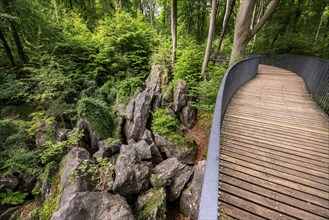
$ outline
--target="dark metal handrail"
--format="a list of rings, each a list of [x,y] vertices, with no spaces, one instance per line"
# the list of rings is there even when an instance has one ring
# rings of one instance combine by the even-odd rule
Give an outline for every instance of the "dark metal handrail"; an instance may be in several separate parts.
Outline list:
[[[321,59],[317,57],[305,56],[299,55],[277,54],[265,54],[261,56],[261,63],[267,64],[275,66],[289,70],[296,73],[303,78],[306,84],[308,91],[311,95],[313,99],[324,111],[329,116],[329,61]]]
[[[230,68],[225,74],[221,83],[216,102],[208,147],[207,159],[206,160],[205,175],[204,175],[198,219],[201,220],[210,220],[217,219],[218,215],[218,202],[219,180],[220,139],[220,132],[223,118],[227,108],[232,98],[238,89],[256,75],[260,57],[252,57],[254,58],[247,59],[237,63]]]

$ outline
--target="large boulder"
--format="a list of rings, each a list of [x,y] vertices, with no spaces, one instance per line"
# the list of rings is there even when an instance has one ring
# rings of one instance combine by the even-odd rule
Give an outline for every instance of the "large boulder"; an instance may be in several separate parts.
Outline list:
[[[182,193],[182,195],[180,201],[180,212],[187,216],[191,217],[193,219],[197,219],[200,200],[202,187],[203,179],[205,167],[205,161],[201,161],[196,165],[195,165],[193,169],[194,173],[192,181],[187,188]]]
[[[98,146],[99,150],[92,156],[97,159],[100,158],[102,158],[109,157],[115,154],[119,153],[120,149],[120,148],[122,144],[120,141],[115,141],[111,143],[107,143],[104,141],[100,141],[98,142]]]
[[[151,106],[155,93],[152,91],[147,89],[137,95],[134,99],[129,102],[126,108],[125,118],[127,119],[124,128],[124,132],[127,140],[131,139],[140,140],[143,135],[149,118]]]
[[[117,159],[115,166],[115,179],[113,187],[113,191],[123,196],[131,195],[134,194],[138,194],[142,191],[146,190],[149,185],[150,172],[152,164],[151,162],[141,161],[141,157],[133,145],[121,145],[120,153]]]
[[[160,151],[160,152],[165,154],[167,158],[171,158],[175,157],[182,163],[191,165],[195,163],[196,151],[197,150],[195,145],[191,143],[192,144],[188,144],[188,146],[177,146],[172,142],[157,134],[158,133],[153,133],[154,135],[155,144],[156,144]]]
[[[2,174],[0,174],[0,185],[2,185],[5,187],[3,188],[14,190],[19,184],[19,179],[17,177],[13,176],[6,176]]]
[[[60,128],[56,130],[55,137],[55,142],[58,143],[62,141],[68,140],[67,139],[67,134],[72,130],[64,128]]]
[[[91,158],[89,152],[83,148],[77,147],[71,150],[66,156],[61,163],[62,169],[60,185],[62,192],[60,199],[59,206],[61,207],[66,201],[71,194],[78,192],[82,192],[91,190],[92,185],[88,175],[78,174],[77,179],[72,179],[72,174],[84,161],[88,161],[87,166]]]
[[[94,220],[133,220],[134,218],[131,210],[124,197],[117,195],[113,195],[107,192],[79,192],[71,195],[67,200],[64,205],[53,214],[51,220],[89,220],[87,219]]]
[[[152,156],[151,151],[151,146],[144,140],[142,140],[137,143],[133,145],[136,150],[138,155],[140,156],[141,160],[151,160]]]
[[[191,129],[195,126],[196,120],[196,109],[192,106],[190,100],[187,105],[181,109],[180,116],[180,120],[181,122],[186,128]]]
[[[100,134],[96,131],[88,120],[83,118],[79,118],[81,119],[77,122],[77,127],[79,130],[83,130],[85,134],[84,139],[85,139],[84,142],[81,142],[81,146],[82,146],[87,143],[90,146],[85,146],[83,147],[88,147],[92,150],[94,151],[98,150],[98,142],[103,139],[102,138]]]
[[[52,184],[54,183],[56,174],[58,171],[59,165],[54,160],[46,165],[43,171],[38,177],[38,179],[35,187],[34,190],[38,190],[40,193],[41,197],[43,200],[45,199],[47,194],[50,192]]]
[[[150,180],[153,187],[157,188],[161,187],[166,186],[168,198],[167,196],[168,201],[172,202],[177,199],[180,195],[186,184],[189,180],[192,174],[192,169],[186,165],[181,163],[175,158],[171,158],[162,162],[153,169],[153,173]]]
[[[174,96],[174,110],[176,113],[180,111],[181,109],[182,108],[187,105],[188,99],[188,92],[187,83],[183,80],[179,80],[176,85],[175,87]]]
[[[151,189],[143,194],[143,195],[139,196],[136,203],[135,214],[137,220],[165,220],[166,218],[166,194],[165,190],[162,186],[161,188],[155,189]]]
[[[174,176],[172,178],[171,183],[167,188],[167,200],[171,202],[175,201],[177,199],[181,196],[181,192],[182,192],[185,186],[189,180],[192,174],[193,174],[192,169],[191,167],[181,164],[181,165],[177,171],[176,171]]]
[[[159,65],[153,65],[149,76],[146,80],[146,88],[155,92],[156,93],[161,93],[161,91],[162,87],[168,84],[169,80],[168,71],[169,70],[164,67]]]
[[[19,191],[22,192],[27,193],[31,193],[34,187],[38,177],[40,173],[40,171],[36,169],[29,171],[27,171],[22,175],[19,187]]]

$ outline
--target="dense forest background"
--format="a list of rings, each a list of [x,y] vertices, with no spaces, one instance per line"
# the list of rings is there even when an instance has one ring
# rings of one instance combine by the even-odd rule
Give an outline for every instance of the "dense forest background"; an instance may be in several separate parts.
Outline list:
[[[45,151],[39,152],[35,145],[35,135],[46,127],[55,124],[63,128],[73,128],[81,115],[87,116],[101,129],[115,123],[115,112],[118,105],[125,104],[141,90],[153,64],[159,64],[168,70],[170,83],[165,90],[171,90],[180,78],[186,81],[200,117],[209,122],[221,79],[228,66],[236,29],[235,25],[239,10],[242,1],[236,0],[64,0],[0,0],[0,171],[1,175],[22,177],[38,169],[46,172],[45,167],[60,147],[50,140]],[[251,18],[247,23],[251,31],[257,25],[273,2],[278,3],[272,16],[268,17],[259,31],[251,36],[246,45],[245,53],[286,53],[312,55],[329,60],[329,2],[325,0],[283,0],[279,2],[274,0],[256,0],[252,8],[246,8]],[[20,192],[7,191],[1,194],[3,205],[16,205],[24,202],[24,198],[29,199],[38,197]],[[103,115],[110,115],[114,122],[97,123],[106,120]],[[48,217],[52,209],[45,207],[44,211]],[[102,110],[94,110],[94,105]],[[115,134],[107,138],[117,138]]]

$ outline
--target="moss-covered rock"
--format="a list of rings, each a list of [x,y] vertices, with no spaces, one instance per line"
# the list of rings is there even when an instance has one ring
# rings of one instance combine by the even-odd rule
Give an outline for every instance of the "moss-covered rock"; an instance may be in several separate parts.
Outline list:
[[[115,129],[113,117],[111,113],[109,108],[106,103],[100,100],[92,98],[84,98],[80,100],[79,100],[77,104],[77,111],[80,118],[83,118],[87,120],[97,132],[99,134],[104,138],[108,138],[111,137]]]
[[[166,218],[166,192],[165,190],[162,186],[161,188],[155,189],[151,189],[139,197],[136,203],[136,205],[135,216],[137,220],[155,220],[153,219],[161,220],[165,220]]]

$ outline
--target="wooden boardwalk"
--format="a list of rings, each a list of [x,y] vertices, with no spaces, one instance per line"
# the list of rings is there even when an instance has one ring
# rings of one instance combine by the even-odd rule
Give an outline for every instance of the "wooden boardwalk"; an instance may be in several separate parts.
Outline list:
[[[310,220],[323,219],[329,219],[329,121],[327,116],[319,110],[308,94],[303,80],[295,74],[286,70],[270,66],[260,65],[258,75],[239,90],[232,100],[224,119],[221,136],[221,149],[219,209],[220,219],[306,219]]]

